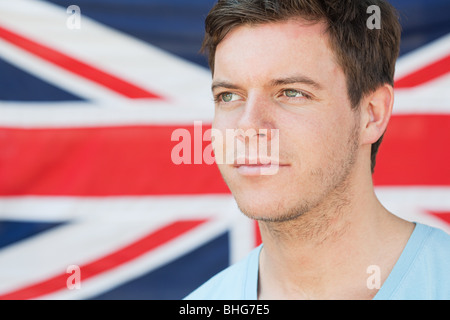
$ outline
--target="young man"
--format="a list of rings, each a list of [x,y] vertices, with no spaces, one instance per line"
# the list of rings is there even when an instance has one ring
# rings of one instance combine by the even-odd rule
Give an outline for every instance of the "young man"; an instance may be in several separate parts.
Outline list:
[[[277,139],[280,155],[269,164],[249,161],[219,164],[219,169],[243,213],[259,222],[263,244],[249,254],[246,259],[218,274],[186,298],[189,299],[450,299],[450,236],[434,228],[400,219],[384,208],[375,195],[372,178],[377,150],[390,119],[394,99],[393,84],[394,69],[399,50],[400,26],[394,9],[385,0],[220,0],[207,17],[204,47],[208,50],[213,77],[212,90],[216,101],[213,128],[223,133],[228,129],[257,132],[254,137],[238,137],[242,142],[246,139]],[[367,9],[375,4],[381,13],[380,28],[369,28]],[[268,165],[277,167],[276,174],[260,174]],[[222,146],[214,145],[226,154],[227,140]]]

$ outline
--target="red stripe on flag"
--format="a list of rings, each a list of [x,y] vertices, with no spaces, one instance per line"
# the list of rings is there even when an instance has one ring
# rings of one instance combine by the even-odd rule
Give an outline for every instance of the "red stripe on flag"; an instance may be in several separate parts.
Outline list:
[[[181,142],[170,140],[174,129],[183,128],[189,131],[194,145],[194,126],[181,127],[167,126],[137,126],[135,127],[117,127],[61,129],[20,129],[0,128],[0,196],[33,195],[104,196],[123,195],[228,194],[229,190],[221,177],[216,165],[198,164],[173,164],[171,156],[172,148]],[[210,143],[204,142],[202,148]]]
[[[254,223],[255,239],[254,238],[255,242],[254,244],[255,246],[256,247],[262,244],[262,239],[261,235],[258,221],[255,220]]]
[[[409,74],[395,81],[395,89],[407,88],[411,88],[425,83],[438,78],[450,72],[450,54],[449,56],[444,57]]]
[[[47,61],[63,69],[96,83],[130,99],[146,98],[151,99],[162,99],[160,96],[111,74],[97,68],[65,54],[49,47],[43,45],[0,26],[0,37],[14,45]]]
[[[450,225],[450,212],[432,211],[427,210],[428,213],[438,218],[446,223]]]
[[[392,117],[383,141],[380,148],[374,175],[374,184],[379,185],[433,185],[450,186],[450,180],[450,132],[450,115],[397,115]]]
[[[105,272],[109,271],[121,265],[137,258],[144,254],[165,244],[179,236],[188,232],[206,222],[208,220],[188,220],[186,221],[178,221],[170,224],[124,247],[101,258],[80,267],[81,282]],[[34,284],[2,295],[0,295],[0,300],[22,300],[35,299],[45,295],[53,293],[67,288],[67,281],[70,276],[67,272]]]

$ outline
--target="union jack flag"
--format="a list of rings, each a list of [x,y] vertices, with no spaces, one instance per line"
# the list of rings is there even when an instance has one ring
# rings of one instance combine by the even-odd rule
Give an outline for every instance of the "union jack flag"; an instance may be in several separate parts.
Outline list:
[[[242,258],[260,242],[256,224],[240,213],[216,166],[207,164],[175,165],[171,159],[171,150],[178,143],[171,140],[173,130],[183,128],[195,135],[194,121],[201,121],[204,129],[210,127],[213,116],[213,104],[210,92],[211,75],[206,66],[206,59],[198,54],[203,35],[203,20],[215,1],[143,0],[102,2],[83,0],[77,2],[79,25],[72,28],[68,23],[76,12],[68,9],[73,3],[63,0],[0,0],[0,299],[181,299],[219,271]],[[379,152],[374,178],[378,196],[388,209],[406,219],[425,223],[450,232],[450,21],[448,0],[418,1],[391,1],[400,10],[404,31],[402,54],[397,65],[394,113]],[[75,278],[80,286],[71,286]]]

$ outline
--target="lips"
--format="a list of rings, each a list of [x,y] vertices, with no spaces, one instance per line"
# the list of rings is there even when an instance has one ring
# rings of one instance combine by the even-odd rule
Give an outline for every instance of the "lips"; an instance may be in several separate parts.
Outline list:
[[[247,176],[251,176],[274,175],[279,172],[280,167],[285,167],[289,165],[279,163],[279,161],[274,159],[266,158],[257,158],[253,159],[245,158],[239,158],[234,161],[233,166],[237,171],[240,175]]]
[[[247,166],[261,166],[280,165],[279,161],[274,159],[266,158],[252,158],[254,159],[246,158],[238,158],[234,161],[233,165],[234,167]]]

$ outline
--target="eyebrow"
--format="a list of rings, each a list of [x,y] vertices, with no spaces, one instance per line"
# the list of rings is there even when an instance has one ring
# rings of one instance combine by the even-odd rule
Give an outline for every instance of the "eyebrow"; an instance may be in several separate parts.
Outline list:
[[[295,76],[277,79],[271,81],[270,84],[272,86],[280,86],[301,83],[311,86],[318,90],[322,90],[323,88],[321,84],[314,80],[309,77],[302,75],[298,75],[300,76]]]
[[[211,90],[213,91],[217,88],[235,89],[240,89],[240,87],[229,82],[225,81],[214,81],[212,84]]]
[[[279,86],[301,83],[311,86],[318,90],[322,90],[323,88],[321,84],[309,77],[302,75],[292,76],[284,78],[276,79],[270,81],[270,86],[274,87]],[[241,89],[239,86],[227,81],[213,81],[211,89],[213,91],[218,88],[235,89]]]

